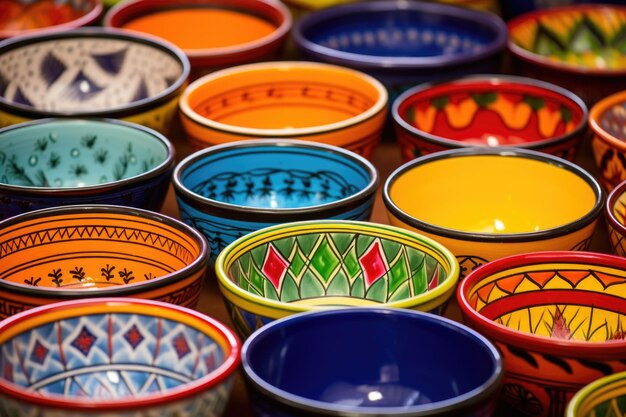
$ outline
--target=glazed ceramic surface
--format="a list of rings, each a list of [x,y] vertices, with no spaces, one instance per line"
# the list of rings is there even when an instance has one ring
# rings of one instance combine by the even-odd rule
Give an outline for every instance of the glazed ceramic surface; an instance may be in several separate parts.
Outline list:
[[[478,75],[460,78],[440,83],[424,84],[408,90],[394,101],[392,111],[398,140],[405,160],[410,160],[425,154],[455,148],[473,146],[513,146],[547,152],[573,161],[580,142],[587,133],[587,107],[579,98],[570,92],[554,85],[522,77],[488,75]]]
[[[600,180],[607,190],[611,190],[626,179],[626,92],[620,92],[605,98],[594,105],[590,113],[589,122],[594,134],[592,141],[592,147],[596,164],[599,170]]]
[[[543,252],[504,258],[490,263],[468,275],[460,284],[457,296],[464,319],[469,325],[495,342],[503,354],[506,373],[501,399],[513,409],[506,414],[519,413],[530,416],[563,416],[566,404],[577,391],[595,379],[626,369],[626,263],[622,257],[586,252]]]
[[[86,297],[125,296],[154,299],[192,307],[197,303],[209,255],[206,241],[197,231],[174,219],[144,210],[102,205],[98,206],[79,206],[45,209],[13,217],[0,223],[0,252],[2,259],[0,266],[0,317],[5,317],[33,307],[58,301]]]
[[[304,62],[270,62],[238,66],[210,74],[195,81],[183,92],[180,103],[182,122],[191,143],[196,149],[246,138],[296,138],[325,143],[346,148],[368,158],[379,141],[384,120],[388,96],[383,86],[376,80],[362,73],[345,68],[324,64]]]
[[[437,240],[452,251],[458,257],[462,275],[488,261],[513,254],[544,250],[582,250],[589,247],[591,237],[604,203],[602,188],[591,175],[577,166],[560,158],[532,151],[512,148],[492,149],[488,147],[445,151],[421,157],[402,166],[389,176],[384,186],[383,197],[391,224],[420,232]]]
[[[626,372],[620,372],[610,376],[603,377],[587,385],[575,394],[571,401],[567,404],[566,417],[606,417],[622,415],[626,413]]]
[[[397,416],[490,416],[503,371],[499,352],[483,336],[458,323],[431,314],[397,309],[376,309],[365,308],[315,312],[291,316],[264,327],[253,334],[244,344],[242,351],[242,364],[252,401],[258,415],[287,416],[315,415],[354,416],[388,415]]]
[[[576,6],[555,8],[523,14],[509,22],[509,49],[516,60],[514,67],[519,73],[561,85],[579,95],[589,105],[608,95],[626,88],[626,44],[623,39],[623,33],[626,28],[626,7],[603,5],[580,5]]]
[[[263,0],[193,0],[178,2],[174,5],[168,0],[135,0],[118,5],[108,12],[105,18],[105,25],[137,31],[161,37],[179,46],[189,57],[193,71],[193,78],[213,70],[229,66],[262,60],[270,60],[277,57],[291,27],[291,15],[282,3]]]
[[[4,126],[31,119],[52,116],[101,116],[126,119],[144,124],[162,131],[168,129],[175,110],[176,101],[189,73],[189,62],[182,52],[173,45],[137,34],[109,29],[91,28],[73,31],[46,33],[7,40],[0,45],[0,125]]]
[[[102,300],[84,300],[54,304],[30,311],[3,322],[0,326],[0,356],[3,368],[0,378],[0,411],[2,415],[51,417],[64,416],[113,416],[129,417],[158,416],[220,416],[229,396],[233,373],[239,365],[239,343],[231,331],[216,320],[190,310],[162,303],[120,298],[110,298]]]
[[[379,79],[394,93],[423,82],[438,78],[464,74],[497,72],[499,65],[499,54],[505,49],[507,32],[505,23],[494,14],[434,3],[397,1],[380,1],[346,5],[315,12],[297,22],[293,30],[294,41],[302,54],[316,60],[345,66],[365,71]]]
[[[605,213],[607,221],[610,245],[613,253],[619,256],[626,256],[626,241],[623,240],[626,238],[626,181],[625,181],[612,190],[609,195],[605,207]]]
[[[65,205],[92,203],[125,205],[158,211],[164,199],[174,165],[174,150],[169,141],[157,132],[138,125],[107,119],[48,119],[16,125],[0,130],[0,219],[41,208]]]
[[[33,31],[45,29],[64,30],[72,29],[93,24],[103,11],[103,6],[101,0],[77,0],[71,1],[63,0],[59,1],[51,0],[22,1],[17,0],[1,0],[0,5],[2,12],[0,16],[0,38],[22,35]]]
[[[455,288],[458,277],[458,265],[453,255],[441,245],[420,235],[388,226],[350,221],[318,221],[290,223],[267,228],[238,239],[221,252],[216,262],[216,272],[221,290],[225,297],[234,323],[242,337],[246,337],[257,328],[270,321],[294,313],[332,306],[353,306],[382,305],[442,313]]]

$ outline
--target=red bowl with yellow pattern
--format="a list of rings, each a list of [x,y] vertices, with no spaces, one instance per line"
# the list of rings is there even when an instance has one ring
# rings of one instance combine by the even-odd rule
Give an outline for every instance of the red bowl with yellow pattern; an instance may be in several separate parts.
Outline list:
[[[405,92],[393,102],[392,111],[397,137],[404,159],[408,161],[419,156],[449,149],[477,146],[511,146],[530,149],[555,155],[573,161],[581,141],[588,133],[587,115],[588,111],[584,102],[574,94],[556,85],[523,77],[500,75],[474,75],[441,82],[421,84]]]
[[[626,370],[626,258],[611,255],[587,252],[537,252],[503,258],[486,264],[470,273],[460,284],[457,291],[457,299],[465,322],[495,343],[503,355],[505,376],[501,395],[501,416],[515,416],[560,417],[564,415],[567,402],[585,385],[599,378]]]

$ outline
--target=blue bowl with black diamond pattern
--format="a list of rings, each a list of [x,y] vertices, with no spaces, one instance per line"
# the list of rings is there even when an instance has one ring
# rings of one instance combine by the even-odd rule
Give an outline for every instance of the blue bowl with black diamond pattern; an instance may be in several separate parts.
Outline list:
[[[350,151],[334,146],[298,140],[247,140],[207,148],[190,155],[176,166],[172,177],[181,219],[204,234],[210,242],[213,260],[224,247],[240,237],[262,228],[287,222],[324,219],[369,220],[378,183],[378,173],[374,166],[364,158]]]
[[[110,119],[80,119],[59,118],[32,121],[0,129],[0,219],[11,217],[21,213],[43,208],[66,205],[85,204],[107,204],[128,206],[156,211],[160,209],[167,191],[174,166],[174,149],[166,137],[156,131],[136,124]]]
[[[0,127],[37,119],[52,117],[104,117],[124,120],[141,124],[167,134],[171,129],[178,110],[178,98],[186,85],[190,70],[189,60],[179,47],[158,38],[130,31],[92,27],[66,31],[45,32],[32,35],[16,37],[0,42]]]
[[[215,319],[187,308],[160,302],[127,298],[107,298],[95,300],[86,299],[51,304],[24,312],[0,322],[0,416],[76,417],[143,417],[166,416],[193,417],[209,416],[220,417],[227,403],[235,372],[239,365],[240,342],[231,330]]]

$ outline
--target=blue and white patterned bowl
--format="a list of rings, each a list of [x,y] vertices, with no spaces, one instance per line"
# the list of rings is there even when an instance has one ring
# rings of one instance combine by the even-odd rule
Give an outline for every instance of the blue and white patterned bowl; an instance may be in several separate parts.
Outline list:
[[[162,205],[175,163],[173,147],[165,137],[156,131],[134,124],[108,119],[64,119],[60,118],[28,122],[0,129],[0,219],[11,217],[20,213],[48,207],[78,204],[108,204],[128,206],[158,211]]]
[[[210,242],[213,260],[226,245],[239,237],[262,228],[281,223],[304,220],[333,219],[367,220],[370,216],[378,181],[377,171],[371,163],[355,153],[333,146],[298,140],[248,140],[207,148],[191,155],[176,166],[173,177],[173,182],[181,217],[185,222],[203,233]]]
[[[214,319],[189,309],[160,302],[125,298],[109,298],[96,300],[81,300],[52,304],[22,313],[0,323],[0,416],[75,417],[92,416],[141,417],[169,417],[220,416],[229,398],[233,374],[239,366],[240,343],[230,329]]]

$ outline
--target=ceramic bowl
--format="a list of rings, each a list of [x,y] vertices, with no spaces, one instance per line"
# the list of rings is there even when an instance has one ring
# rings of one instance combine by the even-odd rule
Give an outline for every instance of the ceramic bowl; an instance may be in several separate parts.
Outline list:
[[[296,46],[303,55],[315,60],[344,66],[367,72],[381,81],[394,93],[404,90],[419,83],[443,77],[449,78],[465,74],[498,72],[500,62],[499,58],[506,46],[507,30],[505,23],[495,14],[435,3],[396,0],[366,2],[335,7],[315,12],[305,17],[294,25],[293,36]]]
[[[609,240],[612,252],[616,255],[626,257],[626,241],[623,241],[626,237],[626,182],[625,180],[610,192],[605,207],[605,216],[607,221]]]
[[[589,117],[589,123],[593,133],[592,146],[595,162],[599,172],[599,180],[606,189],[610,191],[626,179],[626,90],[602,99],[592,107]]]
[[[93,25],[100,17],[103,11],[103,5],[101,0],[75,0],[71,1],[65,0],[58,1],[52,0],[38,0],[25,2],[18,0],[3,0],[1,6],[2,12],[0,16],[0,39],[21,35],[40,30],[68,30],[80,27]]]
[[[346,148],[368,158],[381,139],[381,132],[385,119],[388,96],[384,87],[372,77],[357,71],[327,64],[283,61],[243,65],[215,72],[197,80],[188,86],[181,96],[180,105],[182,123],[193,148],[197,149],[247,138],[293,138],[325,143]]]
[[[620,372],[613,375],[603,377],[587,385],[575,394],[571,401],[568,404],[565,417],[607,417],[613,415],[622,415],[626,414],[626,372]]]
[[[503,407],[502,415],[520,415],[548,417],[563,417],[567,401],[583,386],[598,378],[626,369],[626,259],[616,256],[587,252],[544,252],[519,255],[500,259],[485,265],[468,275],[458,286],[457,298],[464,321],[470,326],[494,342],[503,356],[506,373],[501,395]]]
[[[123,205],[158,211],[163,203],[174,166],[174,150],[171,144],[164,136],[153,130],[138,125],[111,119],[63,119],[59,118],[34,121],[11,126],[0,130],[0,220],[25,212],[47,207],[89,203]]]
[[[237,240],[225,248],[218,257],[215,268],[219,285],[236,328],[243,339],[259,327],[273,320],[295,313],[337,306],[367,306],[378,305],[419,310],[443,314],[449,299],[455,290],[459,272],[458,263],[450,251],[436,242],[415,233],[380,224],[351,221],[329,221],[320,221],[288,223],[260,230]]]
[[[108,298],[99,300],[80,300],[53,304],[28,311],[0,323],[0,354],[3,370],[0,379],[0,414],[7,416],[73,417],[92,416],[146,417],[151,416],[220,416],[229,396],[233,375],[239,365],[240,344],[233,332],[214,319],[189,309],[159,302],[126,298]]]
[[[589,106],[606,96],[626,88],[626,54],[621,37],[626,28],[626,6],[586,4],[566,7],[556,7],[523,14],[508,22],[509,36],[508,48],[513,59],[512,66],[514,71],[519,74],[557,84],[579,95]]]
[[[208,245],[200,233],[179,221],[150,211],[117,206],[98,205],[78,206],[44,209],[16,216],[0,222],[0,252],[2,259],[0,266],[0,319],[34,307],[59,301],[90,297],[124,296],[158,300],[194,308],[198,300],[209,254]]]
[[[368,220],[371,213],[378,184],[378,175],[374,166],[362,157],[340,148],[311,142],[282,140],[270,141],[250,140],[216,146],[194,153],[178,164],[174,173],[173,182],[181,219],[204,234],[210,243],[214,259],[221,250],[237,238],[264,227],[287,222],[330,218],[341,219]]]
[[[261,328],[246,341],[242,349],[242,368],[257,415],[286,417],[308,415],[351,416],[491,416],[503,372],[500,354],[483,336],[460,324],[435,315],[398,309],[362,308],[312,312],[291,316]]]
[[[105,26],[133,30],[157,36],[167,40],[181,48],[190,60],[193,79],[214,70],[255,61],[266,61],[279,58],[282,47],[291,28],[291,16],[288,10],[282,3],[268,0],[186,0],[173,3],[169,0],[132,0],[119,3],[108,12],[104,21]]]
[[[176,113],[178,98],[184,87],[189,73],[189,61],[182,51],[173,45],[153,37],[120,30],[97,28],[84,28],[70,31],[50,32],[12,38],[0,43],[0,127],[40,118],[68,116],[77,117],[103,117],[126,120],[150,127],[167,134]]]
[[[436,240],[451,250],[459,260],[462,276],[483,263],[509,255],[545,250],[586,250],[589,246],[593,232],[604,205],[604,193],[598,182],[588,173],[578,166],[560,158],[534,151],[512,148],[483,148],[444,151],[421,157],[401,166],[388,177],[383,190],[383,199],[391,224],[419,232]]]
[[[392,114],[396,130],[396,137],[401,149],[403,158],[407,161],[423,155],[448,149],[476,146],[512,146],[545,152],[574,161],[580,141],[588,135],[587,118],[587,108],[583,101],[572,93],[555,85],[522,77],[491,75],[475,75],[442,82],[423,84],[408,90],[395,100],[392,107]]]

